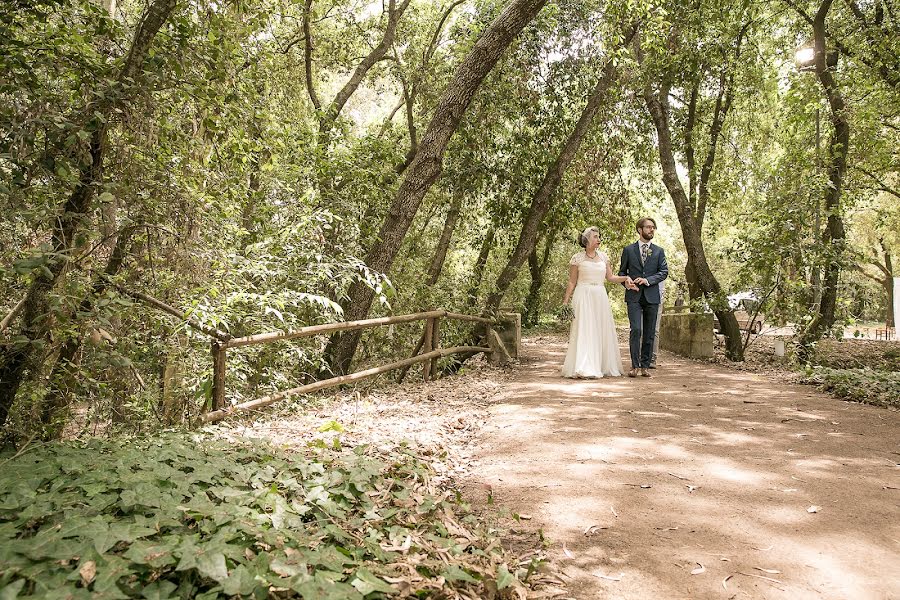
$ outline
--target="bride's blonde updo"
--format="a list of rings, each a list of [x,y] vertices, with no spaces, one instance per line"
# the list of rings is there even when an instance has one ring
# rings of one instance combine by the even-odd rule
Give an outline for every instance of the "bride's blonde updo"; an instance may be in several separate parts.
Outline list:
[[[596,231],[599,237],[599,231],[598,227],[594,226],[588,226],[584,231],[580,233],[578,237],[578,241],[579,245],[583,248],[587,248],[587,244],[588,234],[592,231]]]

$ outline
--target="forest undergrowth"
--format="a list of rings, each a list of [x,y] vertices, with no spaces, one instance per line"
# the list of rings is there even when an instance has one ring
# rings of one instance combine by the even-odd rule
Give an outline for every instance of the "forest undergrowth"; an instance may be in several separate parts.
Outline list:
[[[541,547],[507,551],[490,515],[474,511],[457,486],[469,468],[465,450],[505,372],[478,364],[457,377],[423,385],[390,386],[329,396],[319,405],[289,404],[256,420],[244,419],[194,433],[166,432],[151,436],[79,440],[25,447],[17,455],[4,457],[0,477],[0,596],[6,598],[52,597],[85,598],[198,598],[235,597],[379,598],[384,597],[506,598],[544,597],[553,581],[544,564]]]

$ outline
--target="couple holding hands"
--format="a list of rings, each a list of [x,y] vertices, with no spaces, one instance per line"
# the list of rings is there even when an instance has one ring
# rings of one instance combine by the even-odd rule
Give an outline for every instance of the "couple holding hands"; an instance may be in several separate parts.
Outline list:
[[[628,373],[629,377],[643,376],[649,378],[658,318],[662,297],[660,283],[669,275],[664,250],[652,243],[656,230],[656,221],[651,218],[641,218],[636,225],[639,240],[623,249],[618,274],[614,276],[608,255],[599,251],[599,229],[590,226],[579,235],[579,243],[585,250],[574,255],[569,264],[569,280],[562,304],[567,305],[571,299],[573,319],[570,327],[569,344],[562,371],[563,377],[578,378],[596,378],[623,375],[623,369],[614,321],[605,285],[606,280],[625,286],[625,298],[630,325],[629,347],[632,368]]]

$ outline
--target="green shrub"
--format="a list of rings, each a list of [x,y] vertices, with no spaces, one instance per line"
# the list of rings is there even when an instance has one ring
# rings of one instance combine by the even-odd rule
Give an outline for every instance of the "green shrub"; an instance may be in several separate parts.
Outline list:
[[[900,372],[894,371],[881,371],[868,368],[856,369],[834,369],[827,367],[814,367],[803,382],[817,385],[841,398],[880,406],[900,408]]]

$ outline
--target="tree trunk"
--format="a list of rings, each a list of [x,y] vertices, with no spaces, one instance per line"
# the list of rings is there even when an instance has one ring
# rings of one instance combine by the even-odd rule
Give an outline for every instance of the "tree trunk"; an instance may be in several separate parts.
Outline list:
[[[492,248],[496,229],[495,225],[492,223],[489,227],[482,241],[481,247],[479,254],[473,267],[471,283],[469,288],[467,305],[470,310],[474,308],[477,302],[478,294],[483,278],[484,271]]]
[[[645,102],[657,132],[660,162],[663,174],[663,182],[675,205],[687,253],[697,276],[697,282],[711,305],[719,321],[721,330],[726,339],[726,353],[730,360],[743,361],[743,346],[740,329],[736,318],[722,295],[721,286],[711,270],[707,261],[699,227],[687,195],[678,177],[674,155],[668,110],[668,84],[664,82],[658,94],[654,93],[648,83],[643,92]],[[643,53],[638,42],[635,46],[638,62],[643,62]]]
[[[734,99],[734,70],[739,63],[743,38],[751,22],[749,20],[741,29],[736,40],[734,50],[734,60],[731,67],[726,63],[719,74],[718,90],[710,126],[707,153],[699,174],[697,174],[694,144],[694,136],[697,119],[697,105],[703,74],[701,66],[692,85],[688,105],[688,114],[684,128],[685,150],[689,180],[688,201],[696,228],[702,239],[702,234],[705,216],[710,197],[710,182],[721,132]],[[695,301],[703,298],[703,291],[694,260],[689,252],[685,270],[685,275],[690,300]]]
[[[429,268],[426,285],[431,286],[435,285],[438,280],[444,264],[452,236],[456,226],[460,212],[464,193],[460,187],[454,192],[452,201],[448,211],[441,235]]]
[[[540,186],[536,192],[522,226],[518,242],[506,265],[498,278],[495,291],[488,296],[483,314],[488,315],[495,313],[504,295],[516,277],[521,266],[535,247],[539,236],[539,229],[552,204],[552,201],[566,170],[574,158],[596,115],[607,98],[608,91],[617,78],[617,69],[611,58],[604,65],[600,79],[596,84],[585,106],[575,127],[565,142],[557,157],[550,166]]]
[[[35,380],[41,374],[44,353],[49,342],[51,327],[49,305],[50,292],[67,264],[67,258],[73,249],[77,235],[88,215],[96,189],[102,178],[108,124],[114,111],[128,105],[129,94],[110,93],[100,104],[89,106],[85,112],[92,117],[85,127],[91,134],[86,156],[80,163],[78,184],[61,207],[57,218],[53,219],[51,227],[52,258],[48,264],[48,271],[37,276],[31,285],[26,296],[21,334],[29,341],[21,345],[7,347],[0,355],[0,427],[5,423],[19,388],[27,376]],[[143,16],[116,83],[119,87],[137,78],[154,38],[175,7],[177,0],[155,0]]]
[[[529,270],[531,277],[531,283],[528,295],[525,302],[525,314],[524,325],[531,326],[538,325],[541,311],[540,293],[543,283],[544,276],[549,260],[552,248],[556,238],[557,230],[555,229],[548,234],[543,252],[540,260],[538,259],[537,244],[528,257]]]
[[[885,321],[886,327],[894,327],[896,326],[893,309],[894,297],[894,293],[893,278],[886,278],[884,285],[887,301],[887,305],[885,317]]]
[[[415,157],[407,170],[377,237],[366,258],[367,267],[386,274],[391,267],[424,196],[441,173],[444,153],[470,102],[484,79],[519,32],[536,16],[547,0],[511,0],[499,15],[484,32],[459,66],[438,104],[433,117],[420,143]],[[335,373],[347,373],[361,335],[357,330],[332,337],[326,352],[332,369]],[[350,288],[347,299],[344,303],[345,316],[349,321],[367,317],[375,292],[364,282],[355,282]]]
[[[84,332],[81,327],[77,327],[77,332],[66,340],[59,352],[49,377],[50,387],[41,407],[41,422],[44,427],[43,435],[45,439],[57,439],[65,426],[68,409],[71,404],[71,393],[75,386],[77,375],[76,357],[82,347]],[[117,243],[110,256],[102,275],[95,278],[90,293],[81,302],[75,314],[93,311],[95,299],[100,297],[110,287],[107,278],[116,275],[122,267],[135,227],[130,227],[117,235]]]
[[[827,219],[823,239],[826,255],[822,285],[822,294],[818,312],[801,336],[801,346],[808,347],[833,328],[836,320],[836,302],[845,242],[845,233],[840,202],[843,178],[847,167],[847,154],[849,146],[850,129],[845,113],[845,104],[832,73],[826,62],[826,38],[825,21],[833,0],[823,0],[813,22],[815,45],[815,71],[829,103],[833,130],[828,150],[828,162],[829,183],[824,196]]]
[[[432,286],[437,283],[445,261],[451,238],[457,222],[464,194],[460,187],[454,194],[441,235],[429,268],[426,286]],[[416,356],[425,345],[427,334],[427,328],[423,328],[423,332],[418,341],[411,355]],[[400,369],[397,375],[397,383],[402,382],[409,368],[408,366]]]
[[[690,254],[689,254],[686,262],[685,271],[685,277],[688,289],[689,299],[691,301],[697,301],[703,298],[703,290],[700,283],[696,268]]]

